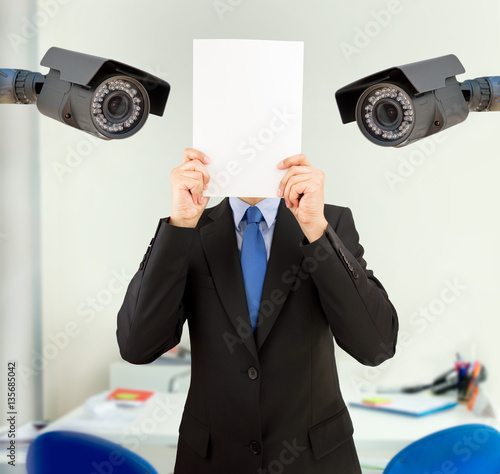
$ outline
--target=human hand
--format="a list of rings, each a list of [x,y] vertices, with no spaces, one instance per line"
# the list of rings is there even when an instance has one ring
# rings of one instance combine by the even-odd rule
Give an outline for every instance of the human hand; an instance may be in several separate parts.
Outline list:
[[[287,170],[280,183],[277,195],[284,198],[287,206],[294,215],[309,242],[316,240],[322,236],[328,224],[324,216],[324,188],[325,174],[320,170],[314,168],[303,154],[298,154],[287,158],[278,164],[278,169]]]
[[[203,191],[207,189],[210,176],[205,166],[211,161],[200,151],[189,148],[185,148],[184,152],[182,165],[173,169],[170,176],[172,192],[172,209],[169,223],[175,226],[184,227],[195,227],[202,213],[208,204],[209,198],[203,196]]]

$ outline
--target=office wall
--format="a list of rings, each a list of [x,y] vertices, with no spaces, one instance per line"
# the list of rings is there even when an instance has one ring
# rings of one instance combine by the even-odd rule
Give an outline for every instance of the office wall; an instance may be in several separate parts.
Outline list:
[[[38,17],[27,15],[28,21],[37,22],[38,58],[53,45],[120,60],[169,80],[172,89],[164,118],[151,116],[142,132],[124,141],[103,142],[41,116],[39,121],[40,147],[41,224],[44,408],[45,418],[56,418],[96,392],[106,389],[108,364],[119,359],[114,333],[116,317],[128,281],[136,270],[160,217],[170,214],[169,172],[181,160],[183,149],[191,144],[192,120],[192,40],[196,38],[228,38],[298,40],[305,41],[303,151],[313,164],[326,172],[326,201],[352,208],[369,266],[384,284],[400,315],[401,337],[396,358],[375,369],[361,366],[338,350],[344,376],[352,388],[426,382],[452,365],[457,352],[483,360],[489,370],[488,392],[500,403],[500,374],[495,364],[499,328],[497,303],[500,280],[497,270],[499,237],[497,180],[500,169],[496,148],[500,114],[472,114],[466,122],[432,138],[402,149],[384,149],[368,143],[354,124],[342,126],[333,93],[345,84],[385,68],[454,52],[468,71],[458,79],[500,74],[500,60],[497,54],[499,15],[497,1],[486,0],[477,13],[470,2],[411,0],[341,1],[256,0],[112,1],[40,0]]]
[[[30,420],[42,418],[42,405],[40,395],[42,384],[42,369],[38,369],[35,355],[40,349],[38,336],[41,320],[40,293],[40,224],[38,157],[38,113],[35,107],[10,105],[0,105],[0,342],[0,386],[3,414],[6,410],[8,388],[13,390],[17,414],[16,421],[18,425]],[[10,41],[11,35],[24,27],[23,19],[32,16],[36,2],[27,0],[16,2],[16,8],[5,8],[6,2],[0,2],[0,68],[37,68],[37,39],[35,35],[26,39],[14,50]],[[15,384],[7,384],[8,362],[14,362]],[[5,418],[0,424],[8,423]]]

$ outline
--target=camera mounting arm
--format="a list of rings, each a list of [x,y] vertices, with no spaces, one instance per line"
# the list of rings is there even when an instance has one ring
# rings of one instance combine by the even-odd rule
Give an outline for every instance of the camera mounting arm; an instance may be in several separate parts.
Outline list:
[[[11,69],[0,69],[0,104],[35,104],[43,86],[46,77],[37,72],[33,72],[25,70]]]
[[[474,111],[478,112],[485,111],[500,111],[500,76],[494,76],[490,77],[482,77],[471,80],[467,80],[461,83],[461,89],[470,111]]]

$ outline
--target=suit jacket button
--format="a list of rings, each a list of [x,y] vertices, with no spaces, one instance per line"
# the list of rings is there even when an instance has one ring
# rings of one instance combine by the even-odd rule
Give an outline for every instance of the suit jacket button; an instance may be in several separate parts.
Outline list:
[[[248,372],[248,377],[252,380],[254,380],[258,378],[258,372],[256,368],[255,367],[251,367],[250,369],[249,367],[247,374]]]
[[[352,272],[354,278],[357,279],[359,276],[358,272],[355,270]]]
[[[250,449],[252,453],[257,455],[258,454],[261,452],[261,448],[258,442],[254,441],[253,440],[250,444]]]

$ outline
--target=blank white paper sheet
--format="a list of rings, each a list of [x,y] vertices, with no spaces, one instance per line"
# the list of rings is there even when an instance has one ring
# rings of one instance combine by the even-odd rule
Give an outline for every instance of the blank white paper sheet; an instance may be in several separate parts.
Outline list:
[[[276,168],[277,164],[285,158],[301,153],[303,79],[303,42],[285,41],[209,39],[205,40],[194,40],[193,55],[193,148],[200,150],[212,160],[207,169],[211,177],[208,190],[204,194],[208,196],[276,197],[279,183],[285,172]]]

